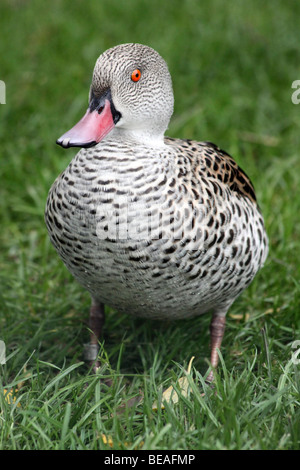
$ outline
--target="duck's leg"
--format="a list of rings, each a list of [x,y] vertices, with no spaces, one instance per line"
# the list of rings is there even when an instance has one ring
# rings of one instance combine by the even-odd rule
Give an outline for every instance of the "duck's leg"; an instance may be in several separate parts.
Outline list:
[[[90,343],[85,346],[84,357],[89,363],[93,368],[93,370],[95,373],[100,366],[100,362],[97,360],[99,349],[99,345],[98,341],[101,336],[104,323],[105,319],[104,306],[105,305],[92,298],[92,302],[90,310],[89,324],[90,332]]]
[[[219,360],[217,349],[221,349],[221,345],[224,334],[225,329],[226,317],[224,313],[217,312],[219,313],[214,313],[210,324],[211,354],[210,358],[211,366],[216,370]],[[212,369],[206,379],[206,382],[211,383],[214,379],[214,374]]]

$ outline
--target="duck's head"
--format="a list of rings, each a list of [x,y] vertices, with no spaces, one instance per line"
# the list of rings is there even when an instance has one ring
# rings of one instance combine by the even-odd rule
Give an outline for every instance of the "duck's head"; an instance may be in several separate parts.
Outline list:
[[[161,141],[172,114],[174,101],[171,78],[166,63],[156,51],[149,47],[139,44],[122,44],[106,51],[98,58],[94,69],[89,98],[89,106],[84,116],[76,125],[57,140],[58,144],[64,147],[90,147],[100,142],[104,137],[113,132],[123,136],[127,135],[142,142],[146,140]]]

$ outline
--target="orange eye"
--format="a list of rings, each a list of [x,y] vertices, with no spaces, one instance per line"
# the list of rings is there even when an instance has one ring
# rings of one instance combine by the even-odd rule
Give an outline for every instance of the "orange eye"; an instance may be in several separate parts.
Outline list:
[[[136,82],[140,80],[141,76],[141,71],[139,69],[135,69],[137,70],[134,70],[131,76],[132,81]]]

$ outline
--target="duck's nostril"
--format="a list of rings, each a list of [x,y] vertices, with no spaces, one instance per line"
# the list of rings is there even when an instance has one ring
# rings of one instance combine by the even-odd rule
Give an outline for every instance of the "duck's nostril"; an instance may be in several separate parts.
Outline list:
[[[98,110],[98,114],[101,114],[104,108],[104,106],[100,106]]]

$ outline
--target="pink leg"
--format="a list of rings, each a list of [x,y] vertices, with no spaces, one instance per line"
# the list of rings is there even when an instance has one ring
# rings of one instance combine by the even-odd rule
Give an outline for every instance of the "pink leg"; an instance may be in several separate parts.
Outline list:
[[[220,349],[225,329],[226,317],[222,315],[214,314],[210,326],[211,348],[211,354],[210,359],[211,365],[214,369],[217,367],[219,359],[217,349]],[[205,382],[211,383],[214,379],[214,374],[211,370]]]
[[[91,331],[90,336],[90,343],[85,346],[84,356],[87,361],[93,366],[93,371],[96,372],[100,365],[99,361],[97,359],[98,354],[99,350],[99,346],[98,341],[101,336],[102,332],[102,328],[104,324],[105,318],[104,308],[104,304],[98,302],[92,299],[92,304],[90,309],[89,326]]]

